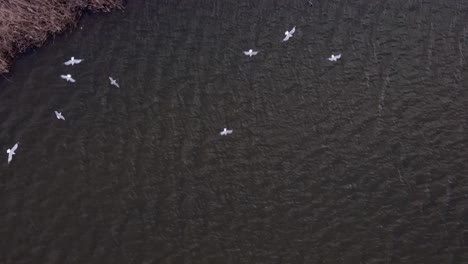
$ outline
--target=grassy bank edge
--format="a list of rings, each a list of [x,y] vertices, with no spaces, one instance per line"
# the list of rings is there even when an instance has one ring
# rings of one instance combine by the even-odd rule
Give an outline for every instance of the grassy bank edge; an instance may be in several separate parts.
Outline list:
[[[9,72],[16,56],[24,52],[29,49],[42,46],[51,36],[61,33],[66,30],[75,27],[83,14],[88,11],[95,12],[109,12],[124,8],[125,0],[36,0],[32,1],[26,0],[5,0],[0,2],[0,74]]]

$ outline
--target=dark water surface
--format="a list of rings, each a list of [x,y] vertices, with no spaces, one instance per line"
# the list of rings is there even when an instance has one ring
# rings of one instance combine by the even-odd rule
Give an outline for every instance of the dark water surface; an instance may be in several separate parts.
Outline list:
[[[468,0],[369,1],[317,0],[312,8],[305,1],[267,0],[186,0],[172,1],[132,0],[125,12],[86,16],[82,21],[83,29],[57,37],[46,46],[18,59],[12,75],[0,81],[0,263],[79,263],[367,263],[468,263],[467,100]],[[5,151],[19,140],[20,146],[10,166]],[[81,65],[67,67],[61,64],[71,56],[86,59]],[[284,32],[296,25],[296,34],[287,43],[280,43]],[[78,80],[75,84],[65,83],[58,75],[70,73]],[[343,53],[343,59],[334,64],[326,60],[331,53]],[[248,59],[241,51],[251,48],[260,50],[258,56]],[[225,127],[235,129],[231,136],[221,137],[218,133]],[[109,86],[108,75],[118,79],[121,89]],[[62,111],[67,121],[56,120],[53,110]]]

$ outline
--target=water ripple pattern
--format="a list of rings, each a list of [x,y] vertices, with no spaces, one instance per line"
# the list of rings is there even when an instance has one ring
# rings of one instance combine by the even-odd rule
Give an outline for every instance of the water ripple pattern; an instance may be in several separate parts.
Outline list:
[[[406,0],[373,1],[313,0],[312,8],[307,1],[259,0],[131,0],[124,12],[85,16],[76,30],[54,38],[44,47],[30,52],[17,60],[12,75],[0,78],[0,264],[35,263],[99,263],[269,263],[363,263],[445,264],[468,263],[467,99],[468,1]],[[6,148],[21,143],[11,164],[7,164]],[[85,59],[81,64],[64,67],[63,63],[72,56]],[[296,26],[295,35],[283,44],[284,31]],[[58,76],[70,73],[77,83],[67,83]],[[250,58],[241,52],[252,48],[260,53]],[[235,131],[224,138],[218,134],[225,127]],[[337,62],[327,61],[330,54],[343,54]],[[118,80],[120,88],[109,85],[109,75]],[[54,110],[62,112],[67,121],[55,119]]]

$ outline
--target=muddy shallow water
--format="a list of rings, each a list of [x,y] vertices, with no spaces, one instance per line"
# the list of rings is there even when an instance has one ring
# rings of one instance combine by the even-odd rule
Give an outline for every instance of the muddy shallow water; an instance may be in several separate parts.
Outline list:
[[[55,38],[46,46],[19,58],[11,74],[0,79],[0,263],[373,263],[468,263],[468,194],[466,133],[467,107],[468,1],[315,1],[312,7],[305,1],[256,0],[216,1],[156,1],[132,0],[124,12],[85,16],[78,30]],[[21,142],[12,163],[8,165],[5,151],[17,141]],[[72,55],[86,61],[72,67],[62,65]],[[281,43],[285,31],[296,25],[296,34],[287,42]],[[58,77],[68,72],[78,81],[71,85]],[[344,54],[336,64],[325,59],[333,53]],[[118,79],[121,89],[109,86],[108,75]],[[260,53],[251,59],[241,53],[252,48]],[[218,134],[225,126],[235,131],[225,138]],[[56,120],[53,110],[61,111],[67,121]]]

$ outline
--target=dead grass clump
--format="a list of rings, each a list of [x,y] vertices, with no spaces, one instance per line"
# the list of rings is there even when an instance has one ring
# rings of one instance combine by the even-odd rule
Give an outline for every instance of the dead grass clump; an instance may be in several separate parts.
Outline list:
[[[36,47],[42,45],[50,35],[62,32],[69,26],[75,26],[84,11],[89,10],[103,12],[108,12],[117,8],[123,8],[124,0],[2,0],[0,3],[0,73],[8,72],[10,64],[16,54],[23,52],[29,48]]]

